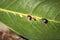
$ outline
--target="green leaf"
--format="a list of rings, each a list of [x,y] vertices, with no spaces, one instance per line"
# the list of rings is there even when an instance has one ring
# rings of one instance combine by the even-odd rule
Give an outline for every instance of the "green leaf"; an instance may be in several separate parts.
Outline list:
[[[20,35],[24,36],[25,37],[30,40],[60,40],[60,0],[0,0],[0,22],[1,22],[8,26],[8,28]],[[37,20],[36,21],[32,20],[28,20],[27,17],[27,15],[31,15],[31,16],[36,18]],[[47,24],[43,23],[41,19],[44,18],[48,20],[48,23]]]

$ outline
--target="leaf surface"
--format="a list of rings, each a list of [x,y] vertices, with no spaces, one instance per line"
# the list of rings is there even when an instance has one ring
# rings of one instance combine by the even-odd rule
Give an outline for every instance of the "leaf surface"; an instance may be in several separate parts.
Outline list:
[[[0,22],[1,22],[8,26],[8,28],[12,30],[18,34],[23,36],[30,40],[60,40],[60,0],[0,0]],[[28,15],[32,15],[31,16],[36,18],[37,20],[36,21],[32,20],[28,20],[27,17]],[[41,19],[43,18],[45,18],[49,21],[48,22],[47,24],[43,23]]]

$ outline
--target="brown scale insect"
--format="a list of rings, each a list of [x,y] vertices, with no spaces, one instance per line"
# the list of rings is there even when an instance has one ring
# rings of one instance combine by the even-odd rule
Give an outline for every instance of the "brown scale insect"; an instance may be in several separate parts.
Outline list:
[[[48,20],[44,18],[41,19],[43,23],[47,24],[48,22]]]
[[[33,16],[29,15],[27,16],[28,20],[32,20],[32,18],[35,22],[36,21],[36,17],[31,17]]]
[[[28,20],[32,20],[32,16],[30,15],[27,16]]]

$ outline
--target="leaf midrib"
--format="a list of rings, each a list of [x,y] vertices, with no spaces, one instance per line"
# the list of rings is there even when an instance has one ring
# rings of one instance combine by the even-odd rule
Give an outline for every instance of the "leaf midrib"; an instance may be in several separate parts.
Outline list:
[[[1,8],[0,7],[0,11],[8,13],[11,13],[15,15],[18,14],[20,17],[23,16],[21,17],[26,16],[30,14],[26,14],[22,13],[9,10]],[[46,20],[57,23],[60,23],[60,21],[53,20],[49,19]],[[36,18],[38,20],[42,19],[44,17],[40,17],[31,15],[31,16]]]

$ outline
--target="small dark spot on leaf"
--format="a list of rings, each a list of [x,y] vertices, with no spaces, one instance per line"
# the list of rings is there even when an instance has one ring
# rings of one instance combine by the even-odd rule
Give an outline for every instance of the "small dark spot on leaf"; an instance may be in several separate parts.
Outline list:
[[[33,20],[36,21],[35,17]]]
[[[47,24],[48,22],[48,20],[44,18],[41,19],[43,23]]]
[[[32,20],[32,19],[31,15],[29,15],[27,16],[28,20]]]

